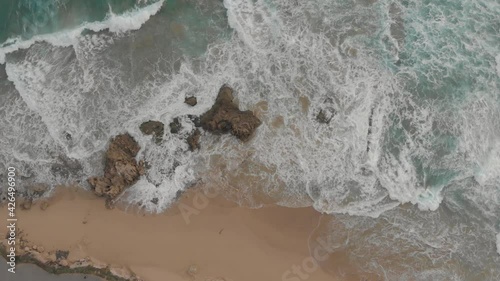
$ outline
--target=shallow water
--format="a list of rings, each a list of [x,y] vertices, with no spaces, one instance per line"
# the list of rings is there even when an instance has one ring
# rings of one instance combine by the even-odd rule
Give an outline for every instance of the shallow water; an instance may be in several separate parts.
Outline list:
[[[102,170],[101,156],[110,137],[127,130],[143,147],[139,155],[152,165],[148,174],[122,197],[125,202],[141,205],[150,212],[163,212],[181,190],[199,180],[223,189],[228,196],[246,206],[260,207],[263,193],[269,195],[274,203],[291,207],[313,205],[318,211],[335,215],[349,234],[346,243],[349,255],[363,270],[376,273],[388,280],[497,280],[500,275],[496,242],[500,227],[500,66],[500,4],[495,1],[424,1],[420,0],[340,1],[258,1],[244,0],[178,1],[160,2],[98,2],[83,9],[79,1],[20,2],[10,8],[37,19],[36,12],[52,10],[51,19],[39,22],[5,21],[0,32],[5,43],[0,50],[0,73],[2,150],[0,156],[2,166],[16,166],[21,184],[85,182],[85,178]],[[190,154],[183,139],[194,125],[186,118],[182,118],[184,128],[180,135],[167,134],[159,147],[137,129],[142,122],[153,119],[168,123],[176,116],[202,113],[210,107],[220,86],[225,83],[233,87],[240,107],[254,110],[264,123],[249,143],[242,144],[228,136],[202,135],[202,150]],[[319,124],[315,118],[320,110],[337,113],[329,124]],[[189,107],[183,103],[185,96],[198,96],[198,106]]]

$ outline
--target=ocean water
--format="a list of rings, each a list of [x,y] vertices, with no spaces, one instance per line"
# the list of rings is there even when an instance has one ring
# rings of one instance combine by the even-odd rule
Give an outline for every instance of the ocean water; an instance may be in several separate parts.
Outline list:
[[[110,137],[127,131],[142,144],[139,156],[152,165],[145,176],[122,196],[122,202],[139,205],[150,212],[162,212],[175,200],[176,194],[197,181],[219,187],[226,196],[246,206],[259,208],[263,192],[275,203],[289,207],[310,206],[335,217],[325,234],[342,248],[363,272],[379,275],[383,280],[500,280],[499,230],[500,224],[500,2],[491,0],[432,1],[416,0],[322,0],[300,1],[281,0],[55,1],[2,1],[0,16],[0,132],[0,169],[15,166],[22,186],[38,183],[57,184],[79,182],[103,170],[102,154]],[[204,113],[211,106],[221,84],[233,86],[240,107],[253,110],[263,122],[252,141],[243,144],[229,136],[202,135],[202,150],[191,154],[184,139],[194,125],[186,118],[181,118],[183,129],[179,135],[166,134],[160,146],[138,130],[140,123],[152,119],[168,124],[175,116]],[[316,122],[318,111],[336,112],[329,125]],[[183,103],[185,96],[198,96],[198,105],[192,108]]]

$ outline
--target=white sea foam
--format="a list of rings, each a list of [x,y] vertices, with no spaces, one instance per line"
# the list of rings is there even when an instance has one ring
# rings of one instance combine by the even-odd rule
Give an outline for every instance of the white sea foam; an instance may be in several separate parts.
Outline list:
[[[123,15],[110,14],[104,22],[86,24],[74,30],[46,36],[53,45],[72,45],[77,61],[66,64],[64,58],[70,58],[72,52],[63,49],[33,46],[24,61],[9,63],[6,68],[11,80],[30,109],[40,115],[51,136],[71,158],[84,160],[104,148],[110,136],[125,131],[134,132],[140,122],[155,119],[168,124],[174,117],[185,114],[200,114],[209,108],[220,86],[225,83],[233,86],[241,107],[247,109],[264,102],[267,109],[255,108],[264,122],[252,142],[242,145],[230,138],[206,136],[206,144],[199,153],[187,157],[176,150],[187,148],[179,139],[167,138],[164,146],[177,148],[163,153],[147,148],[143,151],[153,165],[149,178],[166,193],[162,198],[169,198],[181,188],[164,183],[173,179],[174,175],[164,176],[162,168],[177,158],[181,167],[189,162],[195,163],[189,169],[219,173],[223,185],[248,190],[247,199],[252,202],[252,191],[242,179],[252,179],[265,192],[272,193],[281,188],[285,195],[278,203],[284,205],[313,204],[319,211],[376,217],[401,203],[412,202],[424,210],[436,210],[442,200],[441,190],[446,183],[428,186],[415,166],[415,157],[432,162],[432,142],[428,137],[436,124],[466,124],[469,130],[490,130],[485,120],[495,120],[495,113],[483,114],[487,99],[464,111],[475,116],[455,118],[436,111],[428,104],[420,104],[404,89],[404,81],[381,63],[387,57],[372,55],[380,52],[366,44],[366,37],[377,36],[379,28],[371,23],[387,20],[387,11],[379,12],[379,8],[388,9],[386,5],[378,6],[324,2],[294,6],[288,1],[277,1],[271,5],[267,1],[225,0],[228,20],[236,35],[228,41],[210,45],[203,59],[194,64],[185,58],[176,73],[162,81],[135,84],[130,81],[130,72],[138,67],[128,60],[103,54],[113,47],[115,38],[105,34],[79,36],[82,29],[100,30],[107,28],[117,33],[138,28],[161,8],[162,1]],[[337,113],[329,124],[320,124],[315,120],[319,110],[333,110]],[[459,143],[459,150],[474,152],[479,132]],[[454,153],[438,160],[451,169],[466,169],[457,165],[460,154]],[[198,95],[198,106],[188,109],[181,100],[188,95]],[[133,193],[134,202],[150,202],[152,193]],[[470,154],[464,166],[483,158],[485,150]],[[366,18],[354,29],[344,22],[357,18]],[[176,182],[190,182],[192,174],[174,170],[187,178]],[[168,204],[148,205],[154,211],[163,210]],[[149,147],[148,139],[136,133],[143,147]],[[477,174],[479,181],[488,170],[490,164],[485,163],[481,174]],[[397,119],[405,124],[406,128],[391,125]],[[391,138],[403,140],[391,148]],[[412,69],[404,69],[409,76],[415,75]],[[319,21],[309,18],[310,13],[323,20]],[[214,163],[226,169],[211,169]],[[390,130],[401,130],[399,138]],[[282,125],[272,125],[281,117]],[[71,142],[65,138],[68,132],[72,137]],[[390,58],[393,47],[387,46]],[[471,124],[475,120],[480,120],[482,124]],[[384,36],[391,35],[384,29]]]
[[[496,68],[498,76],[500,77],[500,54],[498,54],[495,58],[496,64]]]
[[[497,233],[496,240],[497,253],[500,255],[500,232],[498,235]]]
[[[27,49],[35,43],[38,42],[48,42],[55,46],[70,46],[76,44],[81,33],[85,29],[97,32],[108,28],[111,32],[122,33],[131,30],[137,30],[152,16],[156,14],[161,8],[163,4],[163,1],[159,1],[145,7],[126,12],[123,14],[117,15],[110,11],[105,20],[98,22],[85,23],[75,28],[60,31],[48,34],[36,35],[30,39],[26,40],[19,38],[10,38],[0,46],[0,64],[5,63],[5,58],[6,54],[22,49]]]

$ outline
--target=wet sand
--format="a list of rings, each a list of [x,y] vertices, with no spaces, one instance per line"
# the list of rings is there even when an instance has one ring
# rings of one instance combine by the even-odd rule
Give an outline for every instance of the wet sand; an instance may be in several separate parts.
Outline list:
[[[105,208],[103,199],[81,189],[61,189],[49,201],[49,207],[43,211],[36,202],[30,210],[21,210],[17,212],[19,226],[30,243],[44,247],[46,251],[69,250],[68,262],[72,262],[90,256],[95,261],[127,269],[146,281],[217,280],[253,281],[258,280],[286,280],[290,281],[305,280],[360,280],[356,278],[338,277],[333,269],[318,268],[311,264],[309,245],[322,215],[311,208],[287,208],[276,206],[269,206],[259,209],[250,209],[239,207],[233,203],[218,197],[204,201],[199,191],[192,190],[184,194],[177,204],[164,214],[156,215],[145,215],[135,211],[125,211],[118,209],[109,210]],[[349,267],[349,263],[342,256],[330,255],[323,264],[341,264],[345,267]],[[2,208],[1,217],[6,217],[6,209]],[[298,269],[298,273],[291,272]]]

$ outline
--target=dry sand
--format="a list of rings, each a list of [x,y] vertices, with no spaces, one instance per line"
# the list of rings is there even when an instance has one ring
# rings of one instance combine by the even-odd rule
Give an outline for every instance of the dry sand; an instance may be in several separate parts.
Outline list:
[[[217,197],[209,200],[206,207],[193,201],[200,193],[194,190],[185,193],[177,205],[172,207],[168,212],[158,215],[146,215],[118,209],[109,210],[105,208],[103,199],[81,189],[71,189],[60,189],[49,201],[49,207],[45,210],[41,210],[38,203],[34,204],[30,210],[17,210],[18,224],[29,241],[37,245],[42,245],[46,251],[70,250],[68,260],[76,260],[87,257],[113,265],[126,267],[145,281],[174,281],[193,280],[197,281],[220,280],[230,281],[281,280],[295,281],[304,280],[359,280],[358,278],[333,276],[336,271],[332,268],[327,269],[328,273],[323,268],[313,269],[308,273],[301,267],[302,278],[292,274],[287,275],[287,279],[283,279],[283,273],[292,269],[293,265],[301,266],[310,254],[308,246],[313,233],[322,215],[311,208],[289,208],[270,206],[259,209],[250,209],[239,207],[233,203]],[[330,255],[325,264],[342,264],[344,273],[349,264],[342,256]],[[191,215],[188,222],[180,210],[180,206],[197,209],[195,215]],[[0,217],[6,217],[6,209],[2,208]],[[188,273],[190,266],[192,273]]]

